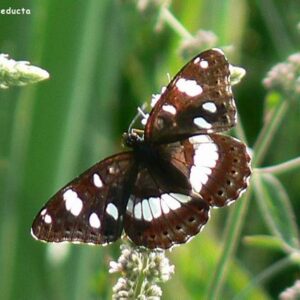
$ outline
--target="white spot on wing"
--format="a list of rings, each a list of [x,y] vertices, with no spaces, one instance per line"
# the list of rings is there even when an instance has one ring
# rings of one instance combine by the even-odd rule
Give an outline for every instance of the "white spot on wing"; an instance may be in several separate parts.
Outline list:
[[[118,219],[119,215],[117,207],[114,204],[110,203],[109,203],[106,208],[106,212],[116,220]]]
[[[118,168],[117,168],[114,166],[110,166],[108,169],[109,173],[112,174],[117,174],[118,172]]]
[[[163,194],[161,197],[165,202],[170,209],[175,210],[181,207],[181,206],[180,202],[173,198],[171,195],[167,194]]]
[[[211,143],[212,141],[212,139],[207,135],[199,135],[197,136],[193,136],[189,138],[189,141],[192,143],[198,144],[199,143]]]
[[[217,109],[216,105],[212,102],[207,102],[203,104],[202,107],[203,109],[209,112],[214,113],[218,110]]]
[[[204,118],[200,117],[196,117],[198,118],[194,118],[193,122],[195,122],[193,123],[199,127],[206,129],[210,129],[212,126],[211,124],[207,122]]]
[[[192,199],[191,196],[181,194],[175,193],[170,193],[170,195],[180,202],[183,203],[187,203]]]
[[[68,190],[63,193],[63,200],[64,198],[66,210],[70,211],[74,216],[78,216],[80,213],[82,209],[83,205],[82,200],[79,198],[77,193],[71,189]]]
[[[209,177],[208,176],[201,167],[199,168],[195,167],[197,168],[197,174],[199,177],[198,179],[201,183],[203,185],[207,183]]]
[[[169,207],[168,206],[164,200],[165,199],[161,198],[161,207],[164,214],[168,214],[170,211]]]
[[[200,143],[195,150],[194,159],[194,166],[192,166],[190,173],[190,181],[193,188],[196,192],[201,192],[202,186],[206,184],[209,178],[209,176],[212,172],[211,168],[215,168],[218,158],[219,160],[218,148],[216,144],[212,143]]]
[[[52,219],[50,215],[48,214],[46,214],[44,219],[45,223],[49,224],[52,223]]]
[[[96,172],[93,176],[93,182],[95,186],[99,188],[103,187],[103,183],[100,177]]]
[[[134,217],[137,219],[141,220],[142,218],[142,205],[140,202],[136,204],[134,208]]]
[[[205,173],[201,172],[201,169],[196,167],[197,166],[192,166],[190,174],[190,182],[194,190],[199,193],[201,191],[202,187],[202,185],[206,183],[208,179],[208,177]]]
[[[152,221],[153,218],[152,217],[151,211],[148,203],[148,200],[144,199],[142,202],[142,207],[143,217],[145,221]]]
[[[199,64],[201,68],[206,69],[207,69],[209,65],[208,63],[209,62],[205,60],[201,60]]]
[[[206,143],[198,144],[196,148],[196,149],[199,153],[199,156],[201,151],[201,153],[204,152],[217,152],[218,150],[218,146],[213,141],[212,143],[208,143],[204,144]]]
[[[89,222],[90,226],[97,229],[100,228],[101,224],[100,220],[97,214],[96,213],[92,213],[89,218]]]
[[[40,214],[42,215],[40,216],[44,216],[46,214],[47,210],[48,209],[43,209]]]
[[[193,97],[201,94],[203,90],[201,86],[197,84],[198,83],[194,80],[192,80],[181,78],[175,84],[179,91],[180,91],[188,95],[189,96]]]
[[[176,114],[176,108],[172,105],[163,105],[162,108],[163,110],[174,115]]]
[[[211,143],[209,144],[199,144],[198,148],[196,150],[195,148],[194,160],[194,164],[197,166],[203,166],[212,168],[216,166],[216,163],[219,157],[219,155],[217,151],[218,149],[216,145],[216,144]]]
[[[133,207],[134,203],[132,198],[129,198],[129,201],[128,201],[126,209],[129,214],[132,215],[133,213]]]
[[[206,173],[204,174],[211,175],[212,173],[212,169],[208,167],[200,166],[201,167],[197,167],[201,169],[201,172]]]
[[[153,217],[156,218],[160,217],[162,213],[160,203],[160,198],[152,197],[150,197],[149,200],[149,204]]]

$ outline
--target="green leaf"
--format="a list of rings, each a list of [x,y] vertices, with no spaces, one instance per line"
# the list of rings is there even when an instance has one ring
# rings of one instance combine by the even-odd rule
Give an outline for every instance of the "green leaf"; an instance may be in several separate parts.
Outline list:
[[[282,240],[277,237],[266,235],[254,235],[250,236],[247,236],[243,238],[243,242],[247,245],[253,247],[267,249],[275,250],[275,251],[279,250],[283,250],[284,244],[283,246]]]
[[[281,183],[277,178],[272,175],[268,174],[260,174],[256,173],[253,180],[255,187],[255,192],[257,196],[257,199],[262,215],[266,222],[271,232],[289,246],[293,248],[299,248],[298,233],[297,226],[295,220],[295,216],[292,209],[289,198],[284,188]]]

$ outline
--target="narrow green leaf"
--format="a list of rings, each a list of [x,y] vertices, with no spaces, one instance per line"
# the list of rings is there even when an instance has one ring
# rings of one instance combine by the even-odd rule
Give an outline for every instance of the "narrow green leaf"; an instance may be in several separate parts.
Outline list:
[[[253,235],[251,236],[247,236],[243,238],[244,243],[249,246],[258,248],[269,249],[277,251],[279,250],[283,250],[284,244],[283,246],[282,240],[277,237],[266,235]]]
[[[284,188],[278,179],[272,175],[268,174],[255,174],[253,181],[255,185],[255,191],[257,195],[257,200],[263,216],[269,228],[273,234],[281,239],[289,246],[293,248],[298,248],[299,246],[297,226],[295,222],[295,216],[291,207],[290,201],[288,196]]]
[[[261,285],[268,280],[289,267],[291,265],[292,261],[289,256],[288,256],[274,263],[270,266],[262,271],[262,272],[252,279],[244,289],[233,298],[233,300],[252,299],[258,299],[256,298],[252,298],[250,295],[251,292],[259,286]]]

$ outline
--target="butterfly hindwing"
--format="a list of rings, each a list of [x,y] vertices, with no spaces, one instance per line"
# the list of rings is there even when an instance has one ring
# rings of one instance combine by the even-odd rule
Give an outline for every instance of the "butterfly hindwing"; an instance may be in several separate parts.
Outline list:
[[[191,189],[196,193],[211,206],[216,206],[218,207],[226,205],[237,199],[246,188],[251,171],[250,166],[250,158],[245,145],[241,142],[231,137],[218,134],[211,134],[209,135],[202,135],[194,136],[179,142],[159,146],[161,156],[164,160],[169,162],[186,177],[189,181]]]
[[[32,230],[32,235],[37,239],[49,242],[63,242],[63,241],[88,243],[95,244],[104,244],[112,242],[119,238],[123,230],[123,222],[126,204],[129,194],[128,186],[130,186],[130,182],[134,177],[134,161],[132,152],[125,152],[106,159],[96,164],[68,184],[52,197],[40,211],[33,223]]]
[[[236,109],[231,89],[229,64],[223,53],[218,49],[213,49],[203,52],[195,57],[182,68],[169,84],[159,98],[149,116],[145,130],[145,139],[154,143],[160,143],[173,142],[186,137],[197,134],[216,132],[227,130],[234,126],[236,122]]]
[[[173,184],[168,185],[167,181],[161,183],[161,178],[170,176],[172,169],[159,169],[153,170],[150,166],[140,169],[127,204],[125,222],[125,232],[134,243],[152,249],[154,248],[167,249],[176,244],[184,243],[199,232],[206,223],[208,219],[209,206],[196,194],[190,195],[188,190],[184,193],[185,188],[177,187]]]

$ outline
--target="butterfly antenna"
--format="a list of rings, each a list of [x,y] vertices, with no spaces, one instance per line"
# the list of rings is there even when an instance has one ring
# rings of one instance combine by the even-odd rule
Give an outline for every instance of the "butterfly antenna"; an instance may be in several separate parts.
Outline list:
[[[148,116],[144,111],[143,109],[145,109],[146,105],[144,104],[141,109],[139,106],[137,109],[139,114],[144,118],[147,118]]]
[[[143,107],[138,107],[137,109],[137,113],[133,119],[132,120],[130,124],[128,129],[128,133],[130,133],[132,130],[133,125],[135,124],[139,117],[140,119],[141,115],[143,118],[147,118],[148,116],[144,111],[145,107],[146,109],[147,104],[145,103],[141,106]]]

